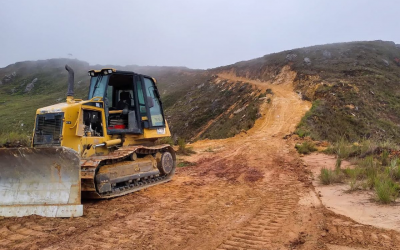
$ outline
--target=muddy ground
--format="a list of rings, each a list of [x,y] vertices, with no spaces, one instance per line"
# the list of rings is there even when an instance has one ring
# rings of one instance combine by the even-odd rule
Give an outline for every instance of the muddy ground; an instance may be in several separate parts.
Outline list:
[[[0,249],[260,249],[399,249],[400,235],[397,231],[380,229],[358,223],[342,215],[335,214],[324,207],[312,184],[312,174],[294,149],[294,141],[286,136],[294,131],[296,125],[311,105],[301,99],[293,90],[292,83],[296,74],[285,68],[276,83],[250,82],[264,89],[271,88],[274,94],[271,103],[266,103],[261,107],[262,116],[252,129],[233,138],[220,140],[208,140],[196,142],[193,147],[197,154],[185,157],[179,157],[181,161],[189,161],[196,165],[178,168],[176,174],[171,182],[118,198],[96,202],[84,201],[84,216],[79,218],[44,218],[37,216],[18,218],[0,218]],[[229,75],[219,76],[229,79]]]

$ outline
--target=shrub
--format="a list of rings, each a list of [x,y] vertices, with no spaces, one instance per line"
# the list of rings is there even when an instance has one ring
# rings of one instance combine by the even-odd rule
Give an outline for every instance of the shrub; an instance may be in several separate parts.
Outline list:
[[[397,198],[398,194],[398,184],[386,176],[381,176],[380,178],[376,178],[375,181],[375,192],[379,201],[382,203],[387,204],[393,201]]]
[[[337,157],[336,163],[335,164],[335,168],[338,170],[340,170],[341,165],[342,161],[341,157]]]
[[[297,144],[295,147],[300,154],[308,154],[312,152],[317,151],[317,149],[314,144],[315,143],[306,141],[301,144]]]
[[[170,137],[165,137],[158,139],[157,144],[168,144],[172,146],[173,144],[174,146],[174,142],[172,138]]]
[[[30,146],[31,142],[30,136],[26,134],[22,133],[14,132],[11,132],[7,133],[0,133],[0,147],[4,146],[5,147],[19,147]]]
[[[397,164],[398,162],[398,158],[395,158],[391,160],[389,170],[389,176],[393,179],[399,181],[400,179],[400,168]]]
[[[389,154],[388,150],[383,150],[382,154],[381,159],[382,166],[387,166],[389,163]]]
[[[177,167],[182,167],[193,166],[197,165],[195,163],[187,161],[181,161],[183,162],[179,162],[177,165]]]
[[[178,154],[189,155],[197,153],[191,149],[193,148],[191,148],[186,146],[186,144],[185,139],[181,138],[179,139],[178,140],[178,145],[179,147],[177,152]]]
[[[320,174],[319,178],[320,178],[321,183],[324,185],[328,185],[332,183],[333,183],[333,171],[330,170],[325,168],[322,168]]]
[[[342,173],[339,171],[334,171],[323,167],[320,172],[319,178],[322,184],[324,185],[328,185],[334,183],[338,183],[342,182],[343,177],[344,177]]]
[[[310,134],[306,131],[302,129],[298,128],[295,132],[295,135],[296,133],[299,137],[303,138],[308,135]]]

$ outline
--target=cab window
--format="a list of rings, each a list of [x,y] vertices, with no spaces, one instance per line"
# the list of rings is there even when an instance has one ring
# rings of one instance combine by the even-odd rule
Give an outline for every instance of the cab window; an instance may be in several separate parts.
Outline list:
[[[104,97],[109,76],[105,75],[99,75],[91,78],[89,93],[88,98],[89,100],[93,98],[94,97]]]
[[[136,80],[137,84],[138,97],[139,109],[140,113],[142,116],[146,116],[147,115],[146,112],[147,112],[146,109],[144,96],[142,86],[142,82],[139,76]]]
[[[145,93],[148,101],[148,105],[150,110],[150,117],[152,124],[152,126],[164,126],[165,124],[160,102],[157,90],[154,83],[152,79],[146,78],[144,78]]]

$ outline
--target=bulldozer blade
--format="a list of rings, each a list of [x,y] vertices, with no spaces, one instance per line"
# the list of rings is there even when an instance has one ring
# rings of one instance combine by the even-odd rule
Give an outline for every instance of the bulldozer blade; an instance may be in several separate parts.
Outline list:
[[[18,148],[0,149],[0,216],[9,217],[18,217],[32,215],[34,214],[47,217],[75,217],[83,215],[83,205],[81,205],[81,197],[80,160],[78,155],[74,150],[63,147],[50,147],[46,148]]]

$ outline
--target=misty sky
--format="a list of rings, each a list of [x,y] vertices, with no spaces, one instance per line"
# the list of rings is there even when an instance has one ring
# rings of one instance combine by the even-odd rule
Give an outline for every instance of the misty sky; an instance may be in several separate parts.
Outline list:
[[[400,43],[399,22],[400,0],[282,0],[278,1],[246,0],[191,0],[114,1],[62,0],[0,0],[0,68],[19,61],[65,57],[76,58],[94,64],[185,66],[193,68],[212,68],[258,57],[271,53],[295,48],[328,43],[367,40],[388,40]]]

